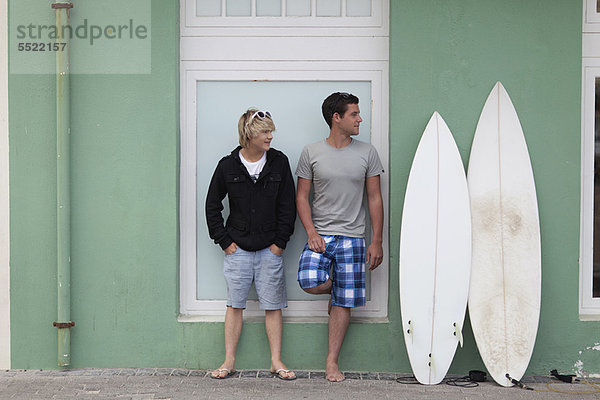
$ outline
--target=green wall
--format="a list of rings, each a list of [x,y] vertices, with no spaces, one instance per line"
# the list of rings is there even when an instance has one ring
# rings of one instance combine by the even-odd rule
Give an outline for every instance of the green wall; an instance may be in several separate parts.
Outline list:
[[[466,166],[477,121],[485,100],[496,82],[500,80],[509,93],[519,114],[530,152],[537,187],[542,241],[542,307],[537,340],[528,374],[547,374],[551,368],[570,370],[581,360],[585,371],[600,373],[600,354],[588,348],[600,341],[600,324],[578,321],[578,286],[580,170],[581,66],[581,2],[554,1],[522,1],[440,0],[413,2],[392,2],[391,47],[391,113],[390,148],[392,177],[391,198],[391,255],[397,254],[402,206],[409,168],[421,134],[433,110],[439,111],[453,132]],[[463,350],[458,350],[453,370],[459,372],[475,366],[480,361],[470,331]],[[392,267],[391,281],[394,293],[397,271]],[[397,265],[397,258],[392,258],[391,266]]]
[[[600,374],[600,364],[594,350],[584,350],[598,342],[600,323],[579,322],[577,306],[578,284],[581,33],[581,2],[550,1],[435,0],[391,0],[390,153],[391,175],[389,324],[350,324],[340,361],[343,370],[410,371],[402,336],[399,312],[397,258],[402,204],[409,168],[421,134],[433,110],[438,110],[452,129],[466,164],[477,119],[486,98],[496,81],[504,83],[519,113],[531,154],[538,192],[542,235],[543,266],[542,313],[537,343],[528,374],[545,375],[551,367],[570,372],[579,360],[587,371]],[[77,325],[72,330],[72,367],[164,367],[209,368],[218,366],[223,359],[223,323],[178,323],[178,128],[179,122],[178,1],[152,1],[152,74],[142,75],[76,75],[72,77],[72,316]],[[11,228],[11,332],[13,368],[56,368],[56,330],[51,326],[56,317],[55,150],[55,84],[53,75],[11,75],[9,83],[10,119]],[[323,369],[327,343],[327,325],[291,323],[284,325],[283,359],[294,369]],[[269,368],[269,350],[262,323],[246,323],[238,349],[237,368]],[[468,325],[463,349],[458,350],[451,371],[456,374],[483,367]]]

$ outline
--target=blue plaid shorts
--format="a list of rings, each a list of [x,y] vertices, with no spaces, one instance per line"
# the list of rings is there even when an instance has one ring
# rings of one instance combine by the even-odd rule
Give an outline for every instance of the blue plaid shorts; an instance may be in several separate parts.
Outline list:
[[[334,235],[322,235],[326,244],[326,249],[324,253],[319,253],[311,251],[307,244],[301,254],[299,262],[298,279],[301,288],[306,289],[317,286],[325,282],[331,277],[333,283],[331,297],[333,306],[346,307],[357,307],[366,305],[365,274],[365,239]]]

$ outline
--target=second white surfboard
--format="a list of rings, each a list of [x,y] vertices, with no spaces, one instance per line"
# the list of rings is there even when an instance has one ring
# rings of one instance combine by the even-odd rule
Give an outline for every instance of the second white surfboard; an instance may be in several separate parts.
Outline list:
[[[541,260],[540,231],[535,183],[527,146],[516,111],[504,87],[498,82],[491,92],[483,108],[477,127],[471,151],[468,170],[468,178],[473,220],[473,260],[469,301],[469,313],[475,339],[481,356],[490,374],[496,382],[504,386],[512,386],[506,375],[518,380],[524,375],[533,351],[539,320],[541,297]]]

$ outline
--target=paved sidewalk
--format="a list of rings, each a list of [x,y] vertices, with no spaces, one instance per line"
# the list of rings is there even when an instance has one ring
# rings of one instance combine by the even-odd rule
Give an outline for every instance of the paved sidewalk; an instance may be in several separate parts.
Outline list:
[[[0,371],[0,399],[195,399],[239,399],[243,400],[272,398],[283,399],[333,399],[337,400],[354,399],[442,399],[446,400],[471,399],[560,399],[600,399],[600,392],[584,394],[572,392],[596,390],[600,389],[600,380],[591,381],[596,387],[580,383],[576,384],[553,383],[549,387],[563,391],[572,391],[571,394],[523,390],[519,388],[504,388],[492,382],[484,382],[473,388],[453,386],[444,383],[432,386],[397,382],[397,377],[403,382],[409,382],[405,374],[381,373],[346,373],[346,381],[339,383],[330,383],[325,380],[323,371],[297,371],[298,378],[294,381],[283,381],[272,377],[269,371],[240,371],[227,380],[217,380],[209,378],[209,370],[159,369],[81,369],[76,370],[18,370]],[[543,377],[526,377],[522,382],[537,390],[548,390],[546,385],[551,379]]]

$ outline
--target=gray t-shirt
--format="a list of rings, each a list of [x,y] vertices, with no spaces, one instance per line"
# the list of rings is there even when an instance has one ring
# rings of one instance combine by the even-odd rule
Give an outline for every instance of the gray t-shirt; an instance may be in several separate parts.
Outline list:
[[[353,139],[348,146],[338,149],[331,146],[324,140],[305,146],[300,156],[295,174],[301,178],[312,180],[314,191],[312,210],[312,221],[318,233],[322,235],[341,235],[351,237],[365,237],[366,213],[363,199],[366,178],[383,174],[383,167],[376,150],[371,144]]]

